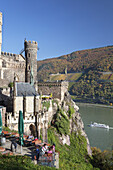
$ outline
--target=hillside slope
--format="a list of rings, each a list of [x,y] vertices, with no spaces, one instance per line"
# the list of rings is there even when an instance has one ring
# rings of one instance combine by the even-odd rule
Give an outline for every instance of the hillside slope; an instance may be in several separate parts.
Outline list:
[[[94,70],[101,71],[101,72],[105,71],[110,72],[108,71],[113,71],[113,46],[106,46],[108,47],[94,48],[96,49],[83,50],[74,52],[70,54],[65,55],[55,58],[47,59],[42,61],[38,61],[37,64],[38,68],[37,73],[38,71],[38,80],[46,80],[49,78],[49,74],[64,73],[66,66],[67,68],[68,73],[79,72],[85,72],[91,69]]]

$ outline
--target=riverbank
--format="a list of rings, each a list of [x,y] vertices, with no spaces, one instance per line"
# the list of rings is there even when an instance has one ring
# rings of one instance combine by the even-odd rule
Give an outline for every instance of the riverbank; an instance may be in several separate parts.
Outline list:
[[[90,104],[88,103],[95,104],[96,104],[108,106],[113,106],[113,100],[111,99],[112,100],[103,99],[105,98],[101,99],[103,98],[97,98],[93,99],[95,98],[91,98],[87,97],[89,98],[84,98],[71,95],[71,97],[73,100],[74,101],[78,103],[86,103]]]
[[[84,103],[74,102],[78,105],[85,105],[83,106],[87,105],[85,106],[90,106],[103,107],[113,109],[113,106],[110,106],[102,104],[96,104],[88,103]]]

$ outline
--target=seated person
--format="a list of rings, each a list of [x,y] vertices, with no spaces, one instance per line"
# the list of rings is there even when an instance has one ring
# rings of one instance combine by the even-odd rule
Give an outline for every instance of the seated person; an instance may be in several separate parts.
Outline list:
[[[47,146],[48,145],[44,144],[41,150],[41,155],[44,155],[47,151]]]
[[[53,152],[55,152],[55,144],[53,144],[52,147]]]
[[[45,146],[46,152],[50,151],[49,150],[48,145],[46,143]]]
[[[40,150],[40,148],[38,147],[36,147],[36,154],[37,162],[39,160]]]
[[[15,140],[14,139],[11,143],[11,151],[14,152],[14,148],[15,148],[15,152],[16,152],[17,146],[17,144]]]
[[[50,147],[48,153],[47,151],[48,154],[53,153],[52,148],[53,147]]]

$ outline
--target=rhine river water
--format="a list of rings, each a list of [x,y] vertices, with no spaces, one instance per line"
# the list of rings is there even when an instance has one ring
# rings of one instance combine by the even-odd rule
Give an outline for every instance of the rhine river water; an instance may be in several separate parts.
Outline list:
[[[84,123],[84,128],[87,135],[89,139],[90,143],[91,146],[94,147],[100,148],[102,151],[105,150],[111,150],[113,149],[113,108],[106,107],[102,106],[90,105],[90,104],[88,105],[80,103],[77,103],[77,104],[79,107],[79,112],[81,115],[82,119]],[[102,123],[108,125],[112,128],[108,130],[108,129],[92,127],[90,127],[87,125],[91,123],[92,122]]]

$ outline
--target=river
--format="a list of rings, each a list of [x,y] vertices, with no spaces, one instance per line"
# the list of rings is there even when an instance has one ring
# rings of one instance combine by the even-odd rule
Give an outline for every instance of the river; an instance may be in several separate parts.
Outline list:
[[[80,103],[76,103],[79,107],[79,112],[81,115],[82,119],[84,123],[84,128],[87,135],[89,139],[90,143],[91,146],[94,147],[100,148],[102,151],[105,150],[109,150],[113,149],[113,112],[113,108],[105,107],[104,106],[90,105],[90,104],[88,105]],[[109,129],[99,128],[90,127],[87,125],[91,123],[91,122],[103,123],[110,126],[112,128],[108,130]]]

